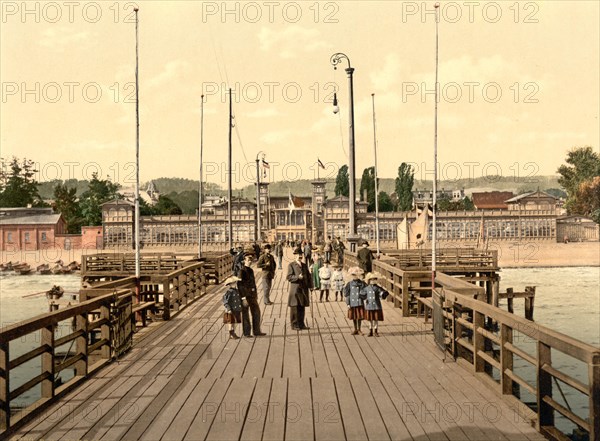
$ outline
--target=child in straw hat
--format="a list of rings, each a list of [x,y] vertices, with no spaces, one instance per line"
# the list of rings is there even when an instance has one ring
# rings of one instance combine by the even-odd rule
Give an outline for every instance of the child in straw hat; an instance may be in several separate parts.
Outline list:
[[[242,302],[240,294],[237,288],[237,282],[241,280],[241,279],[235,276],[231,276],[223,282],[227,286],[227,290],[224,295],[222,300],[225,308],[225,312],[223,318],[223,323],[228,324],[229,330],[229,339],[239,339],[235,332],[235,325],[242,322],[241,312],[242,310]]]
[[[339,295],[340,301],[343,300],[343,295],[342,293],[344,289],[344,278],[342,270],[342,266],[340,264],[336,264],[334,270],[332,274],[332,288],[335,292],[335,300],[338,301],[338,293]]]
[[[384,320],[381,299],[385,299],[390,294],[376,282],[383,277],[375,272],[366,274],[365,281],[367,284],[363,289],[363,294],[366,298],[365,313],[365,319],[369,321],[369,337],[372,337],[375,332],[375,336],[379,337],[378,328],[378,322]]]
[[[358,267],[351,267],[348,272],[352,276],[352,280],[345,285],[344,290],[344,294],[348,308],[348,318],[353,321],[354,329],[351,335],[363,335],[361,328],[362,321],[364,317],[364,304],[365,296],[362,289],[366,286],[363,280],[362,281],[363,270]]]

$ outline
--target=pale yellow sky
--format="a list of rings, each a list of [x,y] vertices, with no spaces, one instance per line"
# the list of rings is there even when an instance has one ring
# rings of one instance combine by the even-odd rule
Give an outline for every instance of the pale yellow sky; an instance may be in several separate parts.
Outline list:
[[[373,161],[372,92],[376,96],[379,177],[395,177],[401,161],[417,163],[417,179],[432,178],[435,47],[433,2],[252,2],[140,1],[140,38],[141,180],[167,176],[198,179],[200,135],[200,94],[205,93],[205,158],[207,180],[226,186],[228,108],[225,92],[230,85],[235,91],[234,111],[243,149],[234,131],[235,188],[255,179],[254,158],[262,149],[271,165],[271,180],[314,178],[317,156],[329,167],[320,174],[334,177],[338,166],[348,162],[348,82],[343,70],[334,71],[329,61],[333,52],[346,52],[354,66],[357,178]],[[441,2],[440,45],[439,161],[441,178],[452,179],[500,174],[519,177],[554,174],[570,147],[588,145],[599,148],[599,2],[593,1],[509,2]],[[0,72],[2,87],[1,114],[1,157],[27,157],[40,163],[40,179],[89,178],[96,169],[126,184],[132,182],[135,156],[135,118],[133,96],[135,36],[131,2],[40,2],[2,1]],[[331,93],[337,83],[340,115],[332,114]]]

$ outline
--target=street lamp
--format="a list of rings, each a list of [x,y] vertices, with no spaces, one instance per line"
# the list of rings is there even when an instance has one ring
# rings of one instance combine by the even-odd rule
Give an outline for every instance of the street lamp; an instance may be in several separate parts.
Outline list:
[[[263,151],[258,151],[256,158],[256,175],[257,179],[256,188],[257,212],[256,211],[257,225],[257,233],[256,237],[258,243],[262,239],[261,232],[261,227],[260,204],[260,163],[259,156],[262,155],[262,159],[264,162],[265,154]]]
[[[355,190],[355,148],[354,125],[354,111],[353,88],[353,76],[354,68],[351,67],[349,57],[342,53],[336,53],[331,56],[330,62],[336,70],[338,64],[345,59],[349,65],[345,70],[348,76],[349,82],[349,98],[350,102],[349,111],[349,171],[350,175],[349,190],[349,234],[347,237],[350,247],[350,251],[355,252],[358,239],[356,232],[355,215],[356,217],[355,207],[356,203]],[[337,102],[337,97],[334,93],[334,113],[338,113],[339,109]]]

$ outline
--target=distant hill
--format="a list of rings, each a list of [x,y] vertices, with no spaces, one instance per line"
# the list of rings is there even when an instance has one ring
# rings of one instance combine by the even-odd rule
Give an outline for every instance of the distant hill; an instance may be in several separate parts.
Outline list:
[[[464,188],[466,194],[470,196],[473,192],[490,191],[511,191],[516,194],[537,190],[562,189],[558,183],[558,176],[537,176],[530,178],[521,178],[489,176],[472,179],[464,179],[453,181],[441,181],[438,185],[440,189],[452,190]],[[189,179],[161,177],[153,180],[156,187],[161,194],[168,195],[181,206],[185,213],[194,213],[197,207],[198,181]],[[269,189],[272,196],[287,196],[289,191],[297,196],[310,196],[312,192],[311,180],[298,180],[296,181],[282,181],[270,183]],[[40,182],[39,191],[43,199],[51,199],[53,195],[53,188],[61,181]],[[211,183],[204,183],[204,194],[226,196],[228,190],[217,184]],[[240,189],[233,189],[234,196],[241,196],[254,201],[256,189],[254,185],[248,185]],[[395,190],[395,178],[380,178],[380,190],[392,195]],[[68,186],[77,188],[78,196],[87,189],[88,181],[80,180],[70,180],[66,182]],[[415,180],[413,189],[432,189],[432,181]],[[334,196],[335,180],[331,179],[326,182],[327,197]],[[147,183],[143,182],[139,188],[143,189],[147,188]],[[356,182],[357,192],[360,187],[360,178]]]

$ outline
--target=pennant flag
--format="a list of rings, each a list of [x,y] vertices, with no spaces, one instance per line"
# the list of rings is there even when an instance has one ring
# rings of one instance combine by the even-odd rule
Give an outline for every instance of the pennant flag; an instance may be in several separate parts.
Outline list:
[[[318,157],[318,163],[319,167],[322,167],[320,168],[325,169],[325,167],[321,160]]]
[[[263,168],[270,169],[270,166],[268,162],[263,159],[262,160],[262,164]]]

